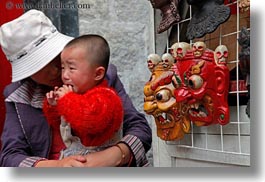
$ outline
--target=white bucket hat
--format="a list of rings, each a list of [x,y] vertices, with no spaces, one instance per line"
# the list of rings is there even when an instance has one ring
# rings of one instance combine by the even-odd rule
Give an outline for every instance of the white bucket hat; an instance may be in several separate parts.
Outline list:
[[[16,19],[7,23],[3,24],[0,28],[0,42],[2,49],[5,54],[7,58],[11,63],[12,67],[12,83],[26,78],[34,74],[43,68],[57,56],[68,42],[74,38],[72,37],[66,36],[57,31],[56,27],[54,26],[49,18],[45,16],[43,12],[36,10],[30,10],[25,13]]]

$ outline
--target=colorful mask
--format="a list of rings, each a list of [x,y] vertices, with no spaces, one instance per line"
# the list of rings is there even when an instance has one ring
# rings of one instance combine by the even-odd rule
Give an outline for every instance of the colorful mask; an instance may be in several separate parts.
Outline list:
[[[229,85],[229,71],[225,64],[216,64],[216,62],[220,62],[220,59],[215,60],[214,57],[216,57],[213,51],[200,46],[191,51],[187,51],[186,55],[181,62],[177,62],[176,65],[181,81],[181,86],[175,89],[174,95],[177,99],[175,100],[185,105],[188,109],[188,118],[198,126],[204,126],[218,123],[222,125],[229,123],[229,111],[227,99],[228,95]]]
[[[188,49],[184,57],[169,67],[163,66],[162,61],[156,66],[152,73],[150,81],[147,82],[144,88],[145,99],[144,104],[144,111],[149,114],[154,116],[156,124],[158,137],[164,140],[177,140],[183,138],[184,135],[190,131],[190,126],[191,122],[198,126],[205,126],[218,123],[225,126],[229,121],[229,109],[227,101],[229,85],[229,70],[223,62],[219,60],[222,58],[217,56],[217,52],[207,49],[205,44],[202,42],[197,42],[193,45],[193,49]]]
[[[186,114],[187,110],[179,103],[177,103],[174,94],[175,87],[172,80],[175,75],[172,69],[173,68],[165,67],[161,61],[155,68],[152,73],[150,81],[145,84],[144,88],[144,92],[145,96],[144,103],[144,111],[148,114],[152,115],[155,119],[156,124],[157,128],[157,136],[164,140],[168,141],[183,138],[185,133],[189,132],[190,128],[190,122]]]

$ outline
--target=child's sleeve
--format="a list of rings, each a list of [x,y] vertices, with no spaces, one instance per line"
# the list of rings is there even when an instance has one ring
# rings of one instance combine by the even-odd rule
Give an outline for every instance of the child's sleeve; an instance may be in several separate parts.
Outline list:
[[[60,121],[58,118],[59,117],[58,112],[56,106],[53,106],[48,103],[47,99],[44,99],[43,106],[43,112],[46,118],[47,122],[51,125],[56,124],[58,125]]]

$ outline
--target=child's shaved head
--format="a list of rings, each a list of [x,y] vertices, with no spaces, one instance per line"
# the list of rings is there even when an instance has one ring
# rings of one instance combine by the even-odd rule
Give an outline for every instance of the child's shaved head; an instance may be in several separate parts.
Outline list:
[[[83,35],[74,39],[67,44],[66,47],[77,46],[83,47],[86,51],[88,60],[93,64],[98,66],[102,66],[107,70],[109,62],[110,53],[110,49],[108,44],[106,40],[101,36],[92,34],[87,34],[89,35]]]

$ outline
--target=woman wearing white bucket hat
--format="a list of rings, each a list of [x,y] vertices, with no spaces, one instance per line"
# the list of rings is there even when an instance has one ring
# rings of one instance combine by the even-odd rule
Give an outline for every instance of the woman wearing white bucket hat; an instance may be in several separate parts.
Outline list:
[[[0,42],[2,49],[12,66],[12,83],[5,88],[4,94],[5,96],[6,116],[2,138],[2,147],[0,157],[0,165],[12,167],[61,167],[68,166],[77,167],[100,166],[115,166],[121,163],[126,164],[133,158],[132,166],[144,166],[148,165],[145,153],[150,149],[152,140],[151,130],[143,114],[137,112],[125,91],[121,82],[117,75],[117,71],[115,65],[109,65],[106,77],[110,86],[114,87],[123,101],[124,111],[123,132],[124,136],[120,142],[120,151],[115,147],[111,147],[103,151],[83,156],[74,156],[68,157],[62,160],[48,160],[50,148],[55,146],[50,146],[51,133],[42,111],[42,106],[45,93],[53,87],[61,84],[60,67],[60,60],[59,55],[66,44],[74,38],[62,34],[56,29],[49,19],[40,11],[34,10],[30,10],[18,18],[1,26],[0,31]]]

